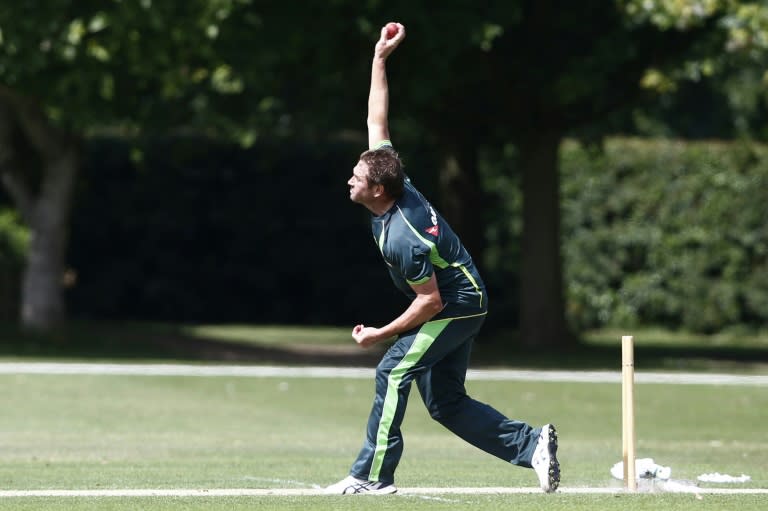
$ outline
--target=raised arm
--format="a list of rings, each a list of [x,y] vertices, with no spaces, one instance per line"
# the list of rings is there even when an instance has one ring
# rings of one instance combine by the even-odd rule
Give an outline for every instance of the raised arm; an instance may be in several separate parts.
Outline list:
[[[376,44],[372,65],[370,91],[369,95],[367,124],[369,140],[369,148],[373,148],[375,144],[390,138],[388,124],[389,94],[386,70],[386,59],[402,41],[405,37],[405,26],[396,22],[397,32],[391,39],[387,37],[387,27],[382,27],[380,38]]]

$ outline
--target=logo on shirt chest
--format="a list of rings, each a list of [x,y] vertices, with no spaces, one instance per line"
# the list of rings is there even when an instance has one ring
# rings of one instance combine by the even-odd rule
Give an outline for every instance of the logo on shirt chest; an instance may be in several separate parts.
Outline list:
[[[431,214],[430,219],[434,225],[425,229],[425,232],[433,236],[438,236],[439,232],[438,221],[436,212],[430,205],[429,209]]]

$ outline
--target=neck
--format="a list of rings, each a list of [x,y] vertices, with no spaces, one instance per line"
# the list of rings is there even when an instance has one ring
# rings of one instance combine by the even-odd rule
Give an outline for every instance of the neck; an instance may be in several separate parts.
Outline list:
[[[385,199],[387,200],[378,201],[374,203],[365,205],[375,216],[380,216],[384,214],[391,209],[394,204],[395,204],[395,200],[391,199]]]

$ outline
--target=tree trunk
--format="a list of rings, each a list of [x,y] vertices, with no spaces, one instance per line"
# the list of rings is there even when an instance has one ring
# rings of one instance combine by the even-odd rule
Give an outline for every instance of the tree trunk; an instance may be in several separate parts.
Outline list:
[[[523,205],[523,226],[521,254],[521,298],[520,327],[521,341],[524,346],[543,348],[566,347],[575,341],[568,331],[565,318],[560,231],[560,208],[558,151],[562,135],[557,130],[533,129],[528,137],[519,146],[521,158]]]
[[[448,154],[443,162],[443,166],[440,173],[439,187],[440,193],[440,210],[473,258],[476,264],[482,268],[485,246],[485,233],[483,229],[484,223],[482,216],[484,210],[482,189],[479,176],[477,151],[475,146],[468,146]]]
[[[69,215],[74,182],[78,166],[77,150],[71,147],[68,152],[60,156],[57,161],[49,162],[43,172],[43,179],[40,194],[34,202],[32,217],[30,228],[31,233],[26,267],[22,278],[21,321],[24,327],[37,330],[47,330],[59,323],[65,318],[65,307],[63,293],[63,278],[69,227]]]
[[[64,262],[68,239],[70,212],[75,180],[79,164],[79,139],[52,125],[38,105],[7,87],[0,86],[0,179],[8,191],[30,231],[30,241],[25,269],[22,276],[20,317],[23,327],[38,330],[47,330],[61,321],[65,314],[63,287]]]

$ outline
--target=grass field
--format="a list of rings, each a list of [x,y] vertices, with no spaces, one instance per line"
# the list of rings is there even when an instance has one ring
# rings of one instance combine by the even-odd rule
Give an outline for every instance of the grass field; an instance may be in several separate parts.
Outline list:
[[[3,411],[0,415],[0,490],[89,489],[197,489],[264,488],[308,489],[329,484],[344,476],[360,445],[374,387],[369,379],[5,374],[0,376]],[[749,474],[751,482],[727,487],[768,489],[768,447],[764,419],[768,401],[765,386],[640,384],[636,386],[638,454],[672,468],[672,478],[691,481],[703,473]],[[156,497],[0,497],[0,509],[149,509],[270,509],[369,509],[426,510],[439,509],[654,510],[765,509],[766,494],[729,495],[652,493],[632,494],[531,494],[497,495],[436,493],[427,495],[406,494],[382,497],[288,496]],[[501,381],[469,381],[467,390],[477,399],[491,403],[509,416],[537,424],[552,421],[558,426],[564,488],[614,488],[622,484],[610,476],[609,468],[621,458],[620,388],[617,384]],[[468,446],[430,420],[414,388],[404,425],[406,451],[398,471],[398,487],[532,487],[537,484],[532,470],[513,467]],[[725,486],[701,483],[704,488]]]

